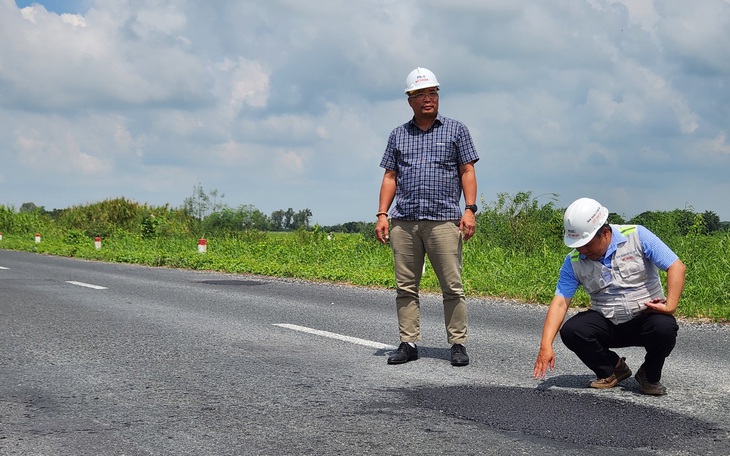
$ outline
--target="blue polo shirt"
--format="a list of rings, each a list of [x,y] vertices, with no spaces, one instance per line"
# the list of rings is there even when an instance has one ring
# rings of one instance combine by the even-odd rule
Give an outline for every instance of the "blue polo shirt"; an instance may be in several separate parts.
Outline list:
[[[666,271],[679,257],[660,239],[653,233],[642,225],[637,225],[637,232],[645,257],[647,258],[660,269]],[[559,278],[556,289],[555,295],[568,298],[572,298],[580,285],[580,283],[575,275],[571,262],[570,254],[568,253],[560,270]],[[627,241],[627,240],[614,225],[611,225],[612,233],[612,239],[604,256],[595,261],[601,261],[603,265],[610,269],[612,257],[619,245]],[[579,258],[584,259],[586,256],[581,254]]]
[[[390,215],[393,219],[410,220],[459,220],[462,215],[460,204],[462,189],[459,167],[470,162],[477,162],[479,158],[468,129],[463,123],[438,114],[433,124],[426,132],[418,128],[412,119],[408,122],[394,129],[390,135],[380,167],[397,172],[395,203]]]

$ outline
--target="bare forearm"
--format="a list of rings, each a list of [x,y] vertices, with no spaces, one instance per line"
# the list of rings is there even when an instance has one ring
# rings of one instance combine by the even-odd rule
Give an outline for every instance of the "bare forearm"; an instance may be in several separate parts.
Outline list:
[[[540,347],[534,366],[533,374],[535,378],[540,378],[544,379],[547,371],[554,369],[555,361],[555,354],[552,346],[556,335],[565,317],[570,303],[570,299],[559,296],[555,296],[552,301],[548,310],[543,328],[542,337]]]
[[[387,243],[389,238],[389,223],[387,213],[394,198],[396,190],[396,171],[386,170],[383,179],[380,191],[376,226],[375,230],[378,241],[382,243]]]
[[[686,267],[681,260],[677,260],[667,269],[667,283],[666,306],[666,312],[673,313],[675,312],[678,306],[680,297],[685,284],[685,279]]]
[[[380,191],[378,212],[387,212],[392,204],[396,191],[396,175],[394,171],[386,171],[384,175]]]
[[[473,163],[469,163],[461,166],[460,170],[461,174],[461,180],[465,203],[468,205],[475,204],[477,196],[477,184],[476,175]]]
[[[570,301],[570,299],[559,296],[555,296],[552,301],[548,310],[543,328],[541,340],[541,346],[547,347],[551,347],[558,332],[566,316]]]

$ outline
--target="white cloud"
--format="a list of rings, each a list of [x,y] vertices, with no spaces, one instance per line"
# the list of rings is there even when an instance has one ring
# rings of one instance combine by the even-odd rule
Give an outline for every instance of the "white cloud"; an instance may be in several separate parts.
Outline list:
[[[697,143],[696,154],[697,152],[698,159],[709,159],[714,161],[717,160],[721,162],[729,156],[730,156],[730,144],[728,144],[726,134],[723,130],[717,137],[705,140]]]
[[[285,178],[291,175],[290,173],[297,173],[302,171],[304,167],[304,158],[299,153],[292,151],[283,151],[278,154],[278,164],[283,168],[280,173],[280,177]]]
[[[80,15],[76,14],[61,14],[60,17],[61,21],[74,27],[79,27],[81,28],[86,27],[86,22],[84,17]]]
[[[15,145],[19,153],[19,159],[20,163],[37,174],[50,172],[61,175],[72,176],[102,173],[107,172],[110,168],[109,164],[94,156],[82,150],[78,140],[74,135],[57,131],[52,138],[42,138],[47,133],[32,129],[30,130],[16,133]]]
[[[724,1],[716,0],[698,0],[691,2],[667,1],[657,2],[657,6],[662,19],[657,27],[662,40],[663,49],[670,54],[676,63],[685,66],[684,71],[695,72],[707,72],[719,74],[726,74],[730,69],[730,62],[727,57],[727,48],[723,46],[730,42],[730,4]]]
[[[214,65],[213,69],[218,86],[218,98],[224,102],[223,108],[229,108],[231,116],[236,116],[245,105],[253,107],[265,107],[269,96],[269,74],[259,62],[249,61],[241,56],[236,60],[226,57],[223,61]]]

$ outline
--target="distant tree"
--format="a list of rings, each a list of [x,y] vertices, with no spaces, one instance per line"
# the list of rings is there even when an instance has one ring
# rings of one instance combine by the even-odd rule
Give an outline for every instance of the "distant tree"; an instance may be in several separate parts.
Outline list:
[[[627,222],[631,224],[642,225],[650,229],[655,222],[658,218],[655,212],[645,211],[635,216]]]
[[[242,212],[243,218],[243,229],[248,231],[249,230],[268,231],[271,225],[267,216],[252,205],[245,206],[242,206],[238,209]]]
[[[310,219],[312,216],[312,211],[309,209],[305,209],[295,212],[291,207],[286,210],[277,210],[272,213],[269,218],[269,225],[271,230],[278,231],[289,231],[301,229],[310,229]]]
[[[219,195],[218,190],[213,190],[206,194],[201,183],[199,183],[194,187],[192,195],[188,197],[184,200],[183,207],[185,210],[199,221],[201,221],[210,214],[218,212],[227,206],[218,198],[222,199],[226,195],[222,194]]]
[[[210,203],[209,197],[205,193],[201,184],[199,183],[193,188],[193,194],[185,199],[183,204],[185,209],[194,217],[199,221],[202,221],[203,217],[208,210]]]
[[[269,221],[266,215],[251,205],[241,205],[237,209],[225,208],[217,212],[210,214],[203,222],[203,227],[205,232],[220,234],[253,230],[266,231],[270,229]]]
[[[230,232],[242,231],[243,227],[243,217],[240,212],[229,208],[225,208],[217,212],[212,213],[205,218],[202,223],[202,228],[205,233],[223,235]]]
[[[352,222],[347,222],[342,225],[344,232],[349,233],[355,233],[359,232],[361,222],[357,222],[351,221]]]
[[[282,231],[286,229],[284,224],[285,212],[282,210],[277,210],[272,212],[270,216],[270,222],[271,230],[276,231]]]
[[[629,220],[629,224],[636,224],[644,226],[656,234],[659,238],[665,238],[675,236],[686,236],[696,225],[696,214],[688,209],[676,209],[672,211],[647,211],[640,214]]]
[[[286,230],[291,230],[292,228],[292,221],[295,213],[294,212],[292,208],[288,208],[286,212],[284,212],[283,223],[283,229]]]
[[[375,239],[374,233],[375,229],[375,223],[373,222],[355,221],[345,222],[345,223],[323,228],[323,231],[330,232],[335,232],[355,234],[358,233],[367,239]]]
[[[21,206],[19,210],[20,213],[38,213],[43,214],[45,211],[43,206],[36,206],[36,204],[32,202],[26,202],[21,204]]]
[[[294,230],[301,229],[308,229],[310,225],[310,219],[312,216],[312,211],[308,208],[299,211],[292,216],[290,229]]]
[[[58,219],[59,217],[62,213],[64,209],[61,209],[55,208],[52,210],[47,212],[48,215],[53,219]]]
[[[704,211],[702,215],[706,229],[706,234],[713,233],[722,230],[721,221],[719,217],[715,212],[711,211]]]

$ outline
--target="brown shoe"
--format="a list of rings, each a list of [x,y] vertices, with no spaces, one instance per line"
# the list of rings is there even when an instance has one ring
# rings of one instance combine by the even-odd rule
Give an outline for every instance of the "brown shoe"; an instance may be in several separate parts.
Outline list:
[[[645,376],[644,366],[642,365],[635,375],[636,380],[639,383],[640,391],[644,394],[657,396],[666,394],[666,388],[659,382],[648,382]]]
[[[625,362],[625,357],[622,357],[619,362],[618,366],[615,368],[613,373],[609,377],[605,378],[597,379],[590,384],[591,387],[600,389],[604,389],[611,388],[615,386],[621,381],[631,376],[632,372]]]

